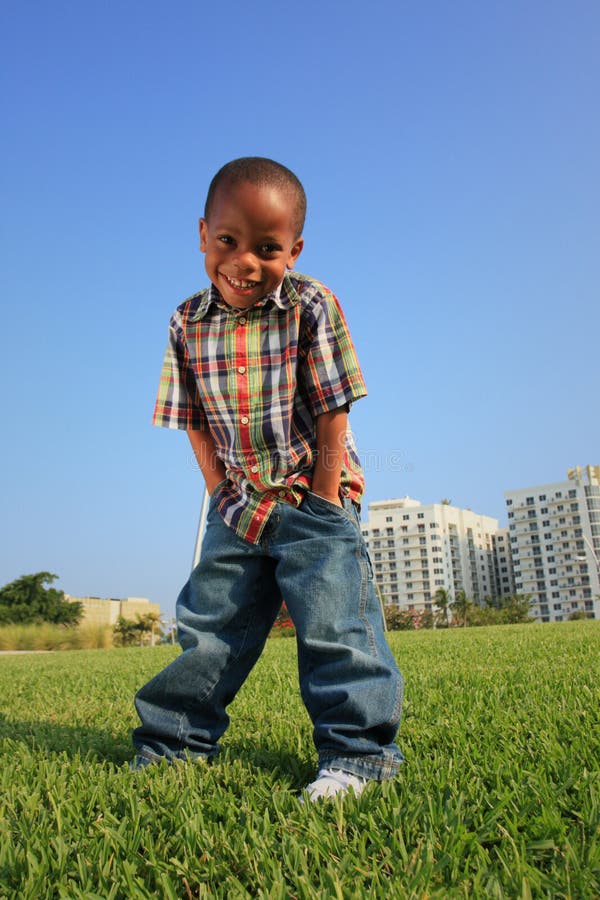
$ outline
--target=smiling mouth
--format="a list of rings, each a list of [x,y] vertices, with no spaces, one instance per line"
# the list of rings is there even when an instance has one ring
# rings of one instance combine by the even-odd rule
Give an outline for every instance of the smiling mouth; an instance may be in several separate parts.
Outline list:
[[[248,290],[253,289],[259,286],[260,282],[251,280],[242,280],[233,278],[227,275],[223,275],[232,288],[239,290]]]

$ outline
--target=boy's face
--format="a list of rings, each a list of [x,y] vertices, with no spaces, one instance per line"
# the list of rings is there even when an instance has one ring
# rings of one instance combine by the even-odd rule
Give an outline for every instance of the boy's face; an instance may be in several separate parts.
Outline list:
[[[292,269],[303,247],[303,239],[296,236],[293,226],[293,202],[287,193],[275,188],[262,188],[243,182],[235,185],[222,185],[215,194],[208,219],[200,218],[200,249],[205,255],[205,266],[208,276],[229,305],[240,308],[249,308],[280,284],[288,267]]]

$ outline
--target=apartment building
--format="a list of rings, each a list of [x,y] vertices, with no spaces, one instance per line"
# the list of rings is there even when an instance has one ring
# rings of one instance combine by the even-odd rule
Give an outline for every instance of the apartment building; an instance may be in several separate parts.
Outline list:
[[[497,597],[500,593],[494,549],[494,537],[498,531],[498,520],[453,506],[448,502],[426,505],[409,497],[400,499],[376,501],[369,504],[369,519],[362,529],[374,567],[374,576],[384,601],[405,608],[423,611],[433,609],[435,591],[444,587],[454,598],[461,589],[475,602],[482,602],[485,597]]]
[[[532,614],[544,622],[561,622],[576,612],[600,619],[600,574],[599,569],[600,547],[600,466],[569,469],[565,481],[504,492],[509,522],[511,554],[513,563],[515,591],[532,596]]]
[[[493,537],[494,557],[496,576],[496,583],[499,597],[508,597],[512,596],[516,593],[514,579],[514,572],[512,560],[510,537],[510,531],[508,527],[499,528]]]
[[[65,593],[65,600],[72,602],[81,602],[83,609],[83,616],[82,621],[88,624],[113,626],[120,617],[134,621],[137,615],[145,615],[149,613],[161,615],[160,604],[152,603],[148,598],[138,597],[131,597],[123,599],[91,597],[75,597]]]

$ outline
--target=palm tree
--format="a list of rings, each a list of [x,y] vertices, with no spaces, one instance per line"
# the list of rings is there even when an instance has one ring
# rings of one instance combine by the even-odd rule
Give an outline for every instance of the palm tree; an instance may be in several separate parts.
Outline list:
[[[467,618],[469,610],[472,605],[471,601],[468,598],[464,590],[461,589],[457,591],[455,599],[450,605],[453,611],[456,614],[456,618],[462,620],[463,627],[467,627]]]
[[[444,588],[438,588],[435,593],[433,599],[438,611],[438,620],[441,621],[442,627],[448,627],[449,625],[448,609],[451,603],[451,596],[448,590]]]
[[[155,646],[155,639],[157,626],[160,626],[161,614],[154,612],[150,612],[143,615],[136,614],[137,624],[140,634],[140,643],[143,643],[143,637],[146,633],[150,635],[150,646]]]

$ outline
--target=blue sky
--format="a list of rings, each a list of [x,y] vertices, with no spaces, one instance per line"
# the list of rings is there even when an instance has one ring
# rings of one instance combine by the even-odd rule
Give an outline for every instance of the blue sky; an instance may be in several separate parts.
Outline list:
[[[333,3],[212,5],[196,2],[48,3],[24,1],[4,9],[0,50],[2,62],[1,226],[2,380],[4,392],[0,585],[26,573],[48,570],[61,576],[57,586],[74,595],[148,596],[169,613],[190,566],[203,487],[183,434],[149,426],[170,313],[179,302],[206,283],[196,230],[209,180],[223,162],[241,155],[269,155],[294,169],[305,184],[310,206],[300,270],[319,277],[338,294],[348,317],[370,392],[352,410],[352,425],[368,471],[367,501],[408,495],[429,503],[444,498],[505,521],[503,491],[563,479],[567,466],[600,462],[599,383],[600,157],[600,7],[595,0],[543,0]]]

